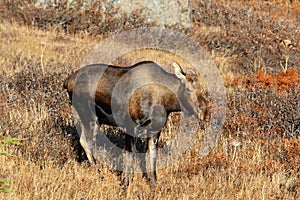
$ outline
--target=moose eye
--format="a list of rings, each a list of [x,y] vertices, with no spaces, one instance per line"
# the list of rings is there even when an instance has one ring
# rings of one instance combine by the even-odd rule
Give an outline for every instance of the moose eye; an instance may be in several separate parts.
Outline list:
[[[193,92],[192,88],[188,87],[187,86],[186,90],[188,93],[192,93]]]

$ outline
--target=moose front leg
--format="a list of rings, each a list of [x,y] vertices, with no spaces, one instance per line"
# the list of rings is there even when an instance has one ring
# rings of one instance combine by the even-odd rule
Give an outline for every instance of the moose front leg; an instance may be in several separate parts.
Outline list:
[[[148,139],[146,139],[145,142],[144,146],[143,144],[142,152],[140,155],[139,153],[140,167],[142,171],[142,177],[146,180],[148,181],[149,180],[148,178],[146,166],[146,154],[148,147]]]
[[[159,135],[159,133],[153,135],[149,138],[148,145],[149,150],[150,164],[151,182],[151,184],[155,186],[156,184],[157,179],[156,170],[157,152],[157,147]]]
[[[131,135],[127,134],[125,136],[125,155],[123,163],[124,163],[124,168],[125,176],[122,182],[123,187],[127,187],[129,184],[130,175],[133,162],[135,151],[135,146],[134,139]]]

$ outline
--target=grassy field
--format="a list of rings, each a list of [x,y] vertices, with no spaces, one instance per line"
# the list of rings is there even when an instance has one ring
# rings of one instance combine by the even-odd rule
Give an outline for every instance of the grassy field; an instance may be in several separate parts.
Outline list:
[[[155,188],[143,179],[141,174],[133,174],[131,184],[127,190],[123,190],[120,185],[120,178],[117,173],[98,163],[102,178],[94,168],[89,165],[83,152],[78,143],[78,135],[75,129],[76,120],[73,119],[72,110],[66,93],[61,86],[67,76],[78,68],[85,58],[99,42],[119,29],[125,30],[143,26],[143,20],[130,20],[129,24],[117,27],[111,23],[122,24],[118,21],[107,21],[99,26],[95,25],[87,31],[80,28],[87,27],[83,19],[79,25],[70,23],[62,28],[59,23],[39,16],[33,24],[32,17],[36,11],[25,6],[12,4],[13,1],[4,0],[0,7],[0,152],[8,152],[6,156],[0,154],[0,180],[5,180],[6,184],[0,181],[0,188],[5,188],[7,192],[0,191],[0,199],[300,199],[300,72],[300,13],[298,0],[293,2],[281,0],[263,1],[216,1],[212,4],[193,2],[193,27],[189,30],[185,30],[186,34],[203,46],[213,59],[222,75],[227,93],[227,110],[224,128],[217,144],[207,157],[201,158],[199,152],[201,136],[195,138],[196,142],[191,151],[187,152],[176,162],[158,171],[158,182]],[[172,132],[173,123],[171,119],[162,135],[161,144],[167,141],[169,131]],[[4,138],[24,138],[20,145],[3,143]],[[136,62],[139,58],[126,55],[127,62]],[[77,23],[76,14],[68,17]],[[135,14],[127,19],[135,19],[139,15]],[[158,57],[152,51],[148,56]],[[52,17],[48,12],[44,16]]]

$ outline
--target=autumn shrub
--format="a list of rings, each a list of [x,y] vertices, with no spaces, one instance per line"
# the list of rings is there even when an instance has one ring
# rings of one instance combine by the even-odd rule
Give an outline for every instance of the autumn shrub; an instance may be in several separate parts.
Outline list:
[[[198,2],[193,5],[193,25],[192,36],[196,38],[199,43],[211,52],[212,51],[217,55],[231,61],[226,66],[226,70],[235,73],[247,75],[254,73],[262,67],[266,67],[268,71],[274,71],[278,72],[281,68],[281,64],[285,62],[285,57],[289,55],[288,67],[297,66],[300,61],[299,43],[300,39],[300,34],[296,31],[300,24],[300,20],[294,20],[288,18],[270,17],[268,12],[259,12],[255,11],[267,7],[261,0],[253,4],[249,4],[243,1],[244,7],[236,6],[234,3],[230,4],[215,3],[208,6],[206,4]],[[271,2],[269,6],[273,6]]]
[[[62,78],[61,73],[52,72],[48,72],[43,75],[42,70],[35,66],[30,66],[11,76],[7,75],[2,75],[0,83],[0,96],[8,97],[4,101],[11,112],[3,112],[0,122],[2,130],[5,130],[4,135],[5,137],[28,138],[21,146],[11,148],[15,154],[22,154],[31,160],[42,165],[50,160],[54,163],[61,165],[72,157],[77,158],[76,152],[78,147],[78,136],[73,125],[74,125],[70,115],[71,111],[66,97],[62,87]]]
[[[229,131],[244,136],[254,135],[256,137],[270,140],[278,138],[289,138],[298,139],[300,132],[300,92],[299,88],[300,84],[300,76],[297,68],[291,68],[286,71],[282,71],[273,75],[267,74],[261,70],[251,76],[238,76],[232,79],[231,86],[234,86],[234,91],[228,95],[229,103],[229,118],[233,120],[227,121],[226,128]],[[244,86],[242,87],[237,87],[237,84]]]
[[[146,24],[140,10],[136,10],[130,14],[123,12],[115,5],[102,0],[94,1],[91,5],[86,7],[84,6],[85,2],[84,0],[80,0],[75,4],[69,5],[67,0],[59,1],[57,4],[44,7],[37,7],[33,0],[18,0],[14,1],[10,0],[4,0],[0,5],[0,12],[5,18],[18,23],[38,27],[42,29],[51,30],[55,29],[56,31],[70,33],[86,32],[92,35],[107,34],[115,32],[121,29],[125,30],[136,27],[145,26]]]

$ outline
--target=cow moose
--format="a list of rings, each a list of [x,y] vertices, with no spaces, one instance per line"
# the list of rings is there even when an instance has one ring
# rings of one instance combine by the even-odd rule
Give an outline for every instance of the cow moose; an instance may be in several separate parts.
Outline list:
[[[147,145],[149,152],[151,179],[151,184],[155,185],[157,180],[156,172],[157,146],[161,130],[167,122],[168,115],[172,112],[183,111],[186,116],[196,116],[198,120],[208,121],[209,117],[208,101],[203,97],[201,88],[199,88],[199,76],[193,69],[188,68],[185,74],[180,66],[177,62],[173,62],[174,74],[169,73],[157,64],[151,61],[144,61],[129,67],[122,67],[100,64],[88,65],[76,71],[67,78],[64,83],[64,87],[67,91],[70,99],[81,120],[81,126],[80,143],[84,150],[90,163],[95,164],[94,154],[89,145],[89,141],[93,139],[95,133],[101,124],[123,127],[125,131],[125,142],[124,171],[125,175],[122,184],[126,187],[129,183],[129,179],[135,151],[135,139],[138,135],[140,130],[148,132]],[[125,95],[127,99],[123,100]]]

